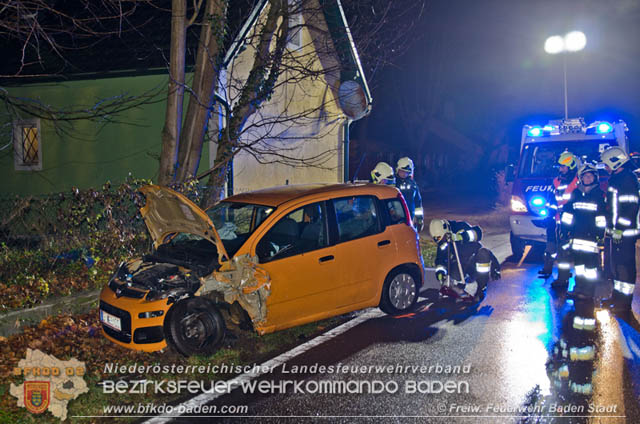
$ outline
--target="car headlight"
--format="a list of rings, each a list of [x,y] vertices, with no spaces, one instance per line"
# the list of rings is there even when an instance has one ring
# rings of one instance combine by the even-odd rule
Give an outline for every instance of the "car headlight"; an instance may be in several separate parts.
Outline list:
[[[520,197],[513,195],[512,194],[511,201],[511,208],[513,212],[527,212],[527,208],[524,202]]]

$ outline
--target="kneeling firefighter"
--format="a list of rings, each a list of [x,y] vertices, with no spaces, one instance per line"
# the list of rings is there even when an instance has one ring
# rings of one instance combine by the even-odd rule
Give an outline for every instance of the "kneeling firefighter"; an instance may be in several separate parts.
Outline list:
[[[488,249],[484,248],[480,242],[482,238],[482,229],[478,226],[472,226],[462,221],[449,221],[442,219],[433,219],[429,226],[430,233],[437,244],[437,250],[435,263],[436,267],[436,277],[441,284],[441,295],[462,299],[465,303],[480,300],[485,296],[487,283],[491,279],[500,279],[500,265],[494,254]]]

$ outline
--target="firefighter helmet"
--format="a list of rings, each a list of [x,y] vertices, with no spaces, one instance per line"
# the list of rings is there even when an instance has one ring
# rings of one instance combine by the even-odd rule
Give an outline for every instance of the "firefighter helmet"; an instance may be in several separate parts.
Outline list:
[[[580,163],[580,159],[577,157],[572,153],[568,151],[564,151],[560,156],[557,163],[563,166],[567,166],[570,170],[575,170],[579,167]]]
[[[401,171],[401,170],[406,172],[410,175],[413,175],[414,171],[414,164],[412,160],[408,157],[401,157],[397,162],[396,172]]]
[[[429,225],[429,231],[434,240],[439,241],[443,238],[446,233],[450,232],[450,225],[448,221],[443,219],[432,219]]]
[[[616,170],[629,161],[629,155],[621,148],[617,146],[612,146],[607,149],[601,153],[601,161],[606,165],[612,170]]]
[[[599,174],[597,169],[595,165],[590,163],[584,163],[586,164],[582,165],[578,173],[578,176],[582,185],[589,186],[597,184],[598,184],[599,180]],[[594,177],[594,181],[590,184],[585,184],[583,181],[583,176],[588,173],[591,173]]]
[[[377,184],[395,185],[395,178],[393,169],[390,165],[385,162],[379,162],[371,172],[372,181]]]

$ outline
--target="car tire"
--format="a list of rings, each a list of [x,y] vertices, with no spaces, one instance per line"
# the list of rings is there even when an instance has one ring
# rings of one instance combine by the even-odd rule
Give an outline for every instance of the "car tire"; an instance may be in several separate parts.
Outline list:
[[[217,307],[208,299],[197,297],[192,297],[178,302],[170,309],[165,320],[165,337],[169,346],[184,356],[201,355],[211,355],[216,351],[224,338],[225,332],[225,325],[223,317]]]
[[[393,271],[386,277],[382,290],[381,298],[379,307],[384,312],[390,315],[400,315],[411,311],[414,307],[418,298],[418,283],[416,278],[410,271],[405,268],[400,268]]]
[[[510,242],[513,255],[513,259],[517,261],[521,258],[524,252],[525,243],[521,238],[516,236],[511,231],[510,236]]]

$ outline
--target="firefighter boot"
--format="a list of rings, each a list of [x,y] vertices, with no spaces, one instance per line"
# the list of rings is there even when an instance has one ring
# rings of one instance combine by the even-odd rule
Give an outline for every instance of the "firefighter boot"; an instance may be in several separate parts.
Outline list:
[[[554,260],[551,254],[545,251],[544,256],[544,263],[543,268],[541,268],[538,272],[538,276],[541,278],[545,279],[549,278],[552,274]]]
[[[568,285],[568,279],[572,276],[569,273],[569,277],[565,278],[559,275],[555,280],[551,282],[551,287],[555,289],[562,288],[566,288]]]
[[[565,262],[560,262],[558,265],[558,277],[551,283],[551,287],[556,289],[566,287],[568,284],[569,279],[572,275],[570,271],[570,264]]]

